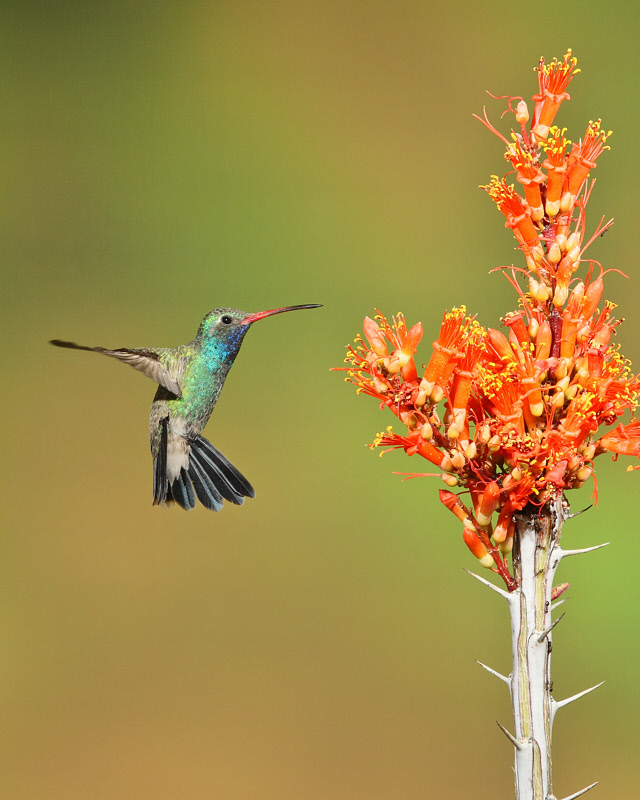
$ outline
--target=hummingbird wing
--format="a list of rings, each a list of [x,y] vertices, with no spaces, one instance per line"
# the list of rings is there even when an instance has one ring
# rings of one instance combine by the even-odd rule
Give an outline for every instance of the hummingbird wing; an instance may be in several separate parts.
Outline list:
[[[144,374],[179,398],[182,396],[180,385],[160,361],[159,354],[154,350],[142,348],[120,348],[112,350],[99,347],[87,347],[71,342],[54,339],[49,342],[54,345],[60,347],[96,352],[115,358],[131,366]]]

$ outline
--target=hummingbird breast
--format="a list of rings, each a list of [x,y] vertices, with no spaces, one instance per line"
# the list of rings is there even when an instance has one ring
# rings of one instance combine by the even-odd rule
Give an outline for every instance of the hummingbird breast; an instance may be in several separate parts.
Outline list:
[[[182,397],[177,397],[163,387],[158,387],[150,412],[150,438],[151,448],[154,458],[157,453],[160,440],[160,422],[167,417],[168,423],[168,462],[172,447],[175,454],[176,466],[184,461],[185,452],[188,458],[188,452],[178,442],[194,438],[202,432],[214,408],[231,364],[217,358],[209,358],[201,351],[184,360],[179,381]],[[174,445],[171,444],[172,438],[176,440]]]

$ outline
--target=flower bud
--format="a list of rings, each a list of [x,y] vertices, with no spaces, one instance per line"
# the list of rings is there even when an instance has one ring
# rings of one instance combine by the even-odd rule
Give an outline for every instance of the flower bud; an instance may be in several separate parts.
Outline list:
[[[517,122],[521,125],[526,125],[529,119],[529,111],[526,103],[524,100],[520,100],[516,106],[516,110],[515,117]]]
[[[580,327],[577,332],[576,339],[577,343],[582,343],[586,342],[589,337],[590,333],[590,323],[586,323]]]
[[[387,383],[383,380],[375,376],[373,379],[374,388],[378,393],[383,395],[388,393],[389,389]]]
[[[573,249],[574,247],[579,246],[579,238],[578,234],[574,231],[567,237],[566,244],[566,249],[569,251]]]
[[[570,583],[566,582],[558,585],[552,588],[551,596],[551,600],[554,601],[558,599],[570,586]]]
[[[488,424],[485,424],[480,427],[478,434],[478,439],[481,443],[486,444],[490,441],[491,437],[491,433],[490,428]]]
[[[551,291],[550,287],[545,284],[541,282],[538,287],[535,299],[540,303],[544,303],[548,300],[551,295]]]
[[[576,478],[581,482],[586,481],[591,475],[593,471],[591,467],[585,466],[579,470],[576,474]]]
[[[396,350],[392,357],[387,365],[387,370],[390,374],[394,375],[401,371],[402,365],[402,354],[400,350]]]
[[[433,389],[431,393],[431,398],[430,398],[433,403],[439,403],[443,399],[444,395],[444,391],[442,387],[437,384]]]
[[[581,313],[582,318],[586,320],[592,316],[596,309],[602,295],[604,286],[602,278],[598,278],[597,280],[591,283],[585,291],[584,298],[584,302]]]
[[[565,398],[569,401],[574,399],[578,391],[579,387],[579,383],[574,383],[570,385],[564,392],[565,394]]]
[[[552,334],[549,322],[545,319],[539,326],[536,336],[536,359],[543,360],[549,359],[552,341]]]
[[[555,371],[555,375],[557,380],[559,381],[566,377],[568,373],[568,364],[566,359],[560,359]]]
[[[558,308],[564,306],[568,296],[568,287],[557,283],[553,298],[553,304]]]
[[[448,456],[443,456],[443,457],[440,463],[440,467],[446,472],[449,472],[453,470],[453,464],[451,458]],[[456,483],[452,485],[457,485],[457,478]]]
[[[581,463],[581,459],[577,453],[569,458],[567,467],[569,471],[574,471]]]
[[[513,550],[514,537],[509,535],[499,546],[500,551],[503,555],[507,555]]]
[[[500,436],[496,434],[489,440],[488,444],[488,448],[489,452],[496,452],[500,449],[501,445],[501,440]]]
[[[547,258],[551,264],[556,264],[560,261],[562,257],[562,253],[560,247],[555,242],[549,246]]]

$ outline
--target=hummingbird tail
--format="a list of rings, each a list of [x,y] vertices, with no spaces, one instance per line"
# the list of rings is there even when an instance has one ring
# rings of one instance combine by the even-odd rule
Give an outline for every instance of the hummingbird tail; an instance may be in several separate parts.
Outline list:
[[[201,436],[189,440],[188,468],[182,467],[176,478],[170,479],[167,468],[168,446],[169,435],[168,428],[169,419],[166,417],[160,421],[160,442],[154,462],[154,493],[153,504],[164,506],[174,501],[185,510],[191,510],[196,506],[196,498],[209,510],[220,511],[223,506],[223,499],[238,505],[243,505],[245,497],[254,497],[255,493],[250,483],[210,442]]]
[[[201,436],[198,436],[190,442],[191,446],[188,474],[192,481],[197,496],[201,503],[208,509],[218,511],[222,508],[223,499],[238,505],[242,505],[246,497],[255,498],[255,491],[248,481],[223,454],[218,451],[208,440]]]

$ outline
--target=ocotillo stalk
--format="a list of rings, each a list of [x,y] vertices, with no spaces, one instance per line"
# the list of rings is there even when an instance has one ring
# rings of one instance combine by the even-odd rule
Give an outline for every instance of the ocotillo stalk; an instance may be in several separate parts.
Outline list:
[[[508,593],[476,576],[506,599],[510,608],[512,648],[512,673],[507,677],[484,665],[480,665],[509,685],[514,717],[514,733],[499,725],[514,747],[516,796],[520,800],[555,800],[552,788],[552,727],[556,710],[578,699],[602,684],[597,685],[561,701],[556,701],[552,695],[551,661],[552,631],[562,617],[552,620],[555,572],[562,558],[568,555],[594,550],[598,547],[577,551],[564,551],[560,545],[562,526],[568,515],[568,505],[560,498],[541,509],[530,505],[516,515],[513,556],[514,575],[518,583],[518,589]],[[574,799],[597,784],[594,783],[569,797]]]

